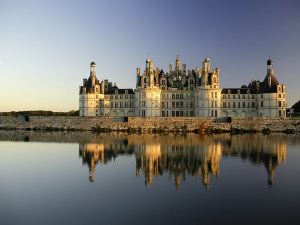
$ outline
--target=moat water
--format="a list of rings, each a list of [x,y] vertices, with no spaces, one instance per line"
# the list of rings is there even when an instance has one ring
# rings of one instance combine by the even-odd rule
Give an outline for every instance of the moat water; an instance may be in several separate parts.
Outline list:
[[[153,135],[99,134],[83,132],[77,133],[68,133],[62,132],[44,133],[20,131],[0,131],[0,225],[29,224],[140,224],[285,224],[300,224],[300,135],[273,134],[269,135],[257,134],[232,135],[227,134],[202,136],[194,134],[182,135],[178,134],[162,135]]]

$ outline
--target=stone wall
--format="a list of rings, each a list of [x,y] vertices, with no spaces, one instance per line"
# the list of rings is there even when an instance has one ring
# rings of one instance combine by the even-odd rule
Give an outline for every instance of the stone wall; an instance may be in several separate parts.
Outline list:
[[[256,118],[234,119],[230,122],[221,122],[220,120],[211,118],[187,117],[178,117],[174,118],[168,117],[155,117],[149,118],[133,117],[129,117],[128,121],[124,122],[120,119],[109,117],[96,117],[46,116],[33,116],[29,117],[19,116],[0,116],[0,129],[41,130],[77,130],[84,131],[93,130],[104,131],[108,130],[115,131],[120,131],[124,130],[145,132],[150,131],[164,131],[169,132],[178,131],[191,132],[195,131],[200,132],[208,132],[241,130],[248,131],[269,131],[280,132],[284,131],[295,132],[300,132],[300,119],[296,118]]]

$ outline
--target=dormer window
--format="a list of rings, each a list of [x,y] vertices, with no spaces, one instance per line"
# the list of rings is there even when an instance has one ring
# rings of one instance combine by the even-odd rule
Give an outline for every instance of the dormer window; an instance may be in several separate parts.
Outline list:
[[[118,94],[118,90],[115,90],[115,94]]]
[[[125,94],[128,94],[128,90],[125,90]]]

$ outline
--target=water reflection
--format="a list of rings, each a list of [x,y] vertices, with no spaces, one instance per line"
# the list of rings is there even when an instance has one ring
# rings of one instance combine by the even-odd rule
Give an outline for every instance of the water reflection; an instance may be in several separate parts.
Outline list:
[[[281,136],[245,135],[232,136],[228,134],[221,135],[201,136],[193,135],[177,136],[141,135],[115,136],[110,136],[102,139],[98,139],[98,143],[83,143],[79,144],[79,155],[82,159],[83,164],[87,165],[89,169],[89,181],[95,182],[95,171],[97,164],[106,164],[113,160],[120,155],[134,155],[136,163],[136,176],[145,176],[145,186],[155,183],[155,177],[167,175],[174,181],[177,190],[181,182],[185,180],[187,176],[201,177],[203,185],[209,189],[211,176],[220,176],[221,157],[233,157],[248,161],[255,165],[264,165],[267,172],[266,182],[271,186],[274,181],[275,171],[278,165],[282,164],[286,158],[286,139]]]

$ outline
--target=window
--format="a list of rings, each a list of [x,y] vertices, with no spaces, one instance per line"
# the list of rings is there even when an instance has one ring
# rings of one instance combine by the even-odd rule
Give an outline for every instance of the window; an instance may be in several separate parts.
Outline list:
[[[261,107],[263,107],[263,101],[261,101]]]
[[[172,102],[172,108],[175,108],[175,102]]]
[[[214,93],[212,91],[211,94],[212,98],[214,98]]]
[[[115,102],[115,108],[118,108],[118,102]]]
[[[176,102],[176,108],[179,108],[179,102]]]
[[[211,113],[211,117],[215,116],[214,115],[214,111],[212,109]]]
[[[238,104],[238,108],[242,107],[241,106],[239,101]]]
[[[278,113],[279,116],[281,116],[281,110],[279,110]]]
[[[236,106],[236,103],[234,101],[233,103],[233,108],[237,107]]]
[[[278,98],[281,98],[281,94],[278,94]]]
[[[180,107],[183,108],[183,102],[180,102]]]
[[[172,111],[172,117],[175,117],[175,111]]]
[[[240,95],[238,95],[238,99],[240,99]]]
[[[165,108],[165,102],[162,102],[162,108]]]
[[[165,117],[165,111],[162,111],[162,117]]]
[[[252,108],[255,108],[255,104],[256,103],[252,102]]]
[[[231,106],[231,103],[229,101],[228,103],[228,108],[232,107]]]
[[[194,112],[192,111],[190,111],[190,117],[193,117],[194,116]]]
[[[235,99],[235,95],[233,95],[233,99]]]
[[[245,95],[242,95],[242,98],[245,99]]]
[[[223,108],[226,108],[226,102],[223,102]]]
[[[193,108],[194,106],[193,102],[190,102],[190,107]]]
[[[215,110],[215,117],[217,117],[217,110]]]
[[[242,107],[245,108],[246,107],[245,102],[242,102]]]
[[[278,101],[278,106],[281,107],[282,106],[281,101]]]

